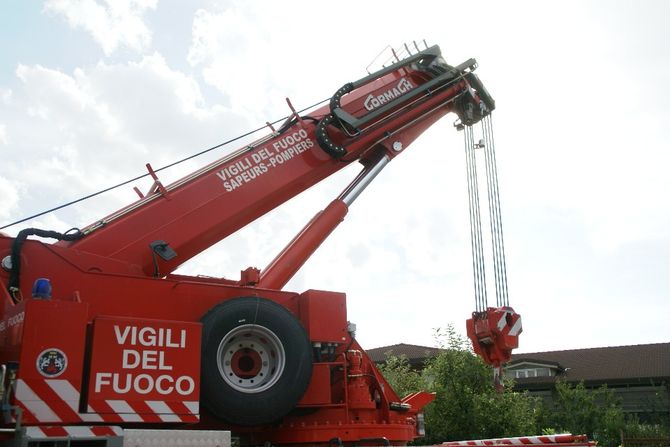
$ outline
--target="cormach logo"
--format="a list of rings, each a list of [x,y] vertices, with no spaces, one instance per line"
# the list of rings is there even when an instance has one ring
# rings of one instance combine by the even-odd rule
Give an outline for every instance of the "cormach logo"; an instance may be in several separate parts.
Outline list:
[[[369,112],[380,106],[385,104],[407,92],[414,88],[414,86],[410,81],[403,77],[398,83],[396,87],[392,88],[381,94],[377,95],[370,94],[366,99],[364,103],[364,106]]]

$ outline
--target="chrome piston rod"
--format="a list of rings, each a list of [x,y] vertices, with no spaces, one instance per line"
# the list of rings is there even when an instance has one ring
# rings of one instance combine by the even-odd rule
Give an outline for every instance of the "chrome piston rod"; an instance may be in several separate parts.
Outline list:
[[[363,191],[374,179],[389,162],[390,158],[386,155],[383,155],[376,163],[360,172],[357,176],[338,198],[348,206],[350,206]]]

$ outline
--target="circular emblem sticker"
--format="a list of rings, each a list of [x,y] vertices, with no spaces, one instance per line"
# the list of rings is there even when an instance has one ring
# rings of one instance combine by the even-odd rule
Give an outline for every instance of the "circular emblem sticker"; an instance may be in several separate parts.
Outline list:
[[[63,351],[55,348],[51,348],[43,351],[38,356],[36,364],[39,373],[44,376],[50,378],[56,377],[62,374],[67,369],[67,357]]]

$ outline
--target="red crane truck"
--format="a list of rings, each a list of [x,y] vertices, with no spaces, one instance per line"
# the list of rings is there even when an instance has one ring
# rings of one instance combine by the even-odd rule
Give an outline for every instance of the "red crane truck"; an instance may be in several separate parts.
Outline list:
[[[63,233],[26,228],[13,237],[0,233],[0,313],[0,362],[3,427],[0,436],[24,446],[50,439],[86,440],[118,439],[126,428],[233,430],[245,445],[347,444],[377,442],[402,446],[422,434],[422,407],[434,399],[430,393],[419,393],[401,398],[391,388],[356,341],[347,317],[344,293],[309,289],[299,294],[282,288],[345,216],[352,202],[387,163],[401,153],[425,130],[449,112],[455,112],[463,126],[471,126],[494,110],[494,102],[473,71],[477,67],[474,58],[456,66],[447,65],[436,45],[409,56],[336,91],[329,103],[302,115],[293,110],[283,125],[256,141],[170,185],[163,185],[147,164],[155,183],[139,200],[86,227]],[[340,195],[316,215],[265,269],[245,268],[239,280],[173,274],[179,265],[352,162],[360,162],[363,170]],[[488,330],[482,346],[500,349]],[[32,235],[58,239],[51,244],[27,238]],[[510,345],[509,337],[500,337],[501,343]]]

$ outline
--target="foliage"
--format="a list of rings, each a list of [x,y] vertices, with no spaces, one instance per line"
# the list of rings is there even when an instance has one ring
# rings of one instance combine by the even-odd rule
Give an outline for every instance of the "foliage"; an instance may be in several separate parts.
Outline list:
[[[435,334],[441,353],[429,360],[421,372],[411,368],[406,358],[388,356],[386,362],[380,369],[391,385],[401,395],[422,390],[436,392],[436,400],[425,408],[426,437],[418,442],[423,445],[436,444],[446,441],[563,433],[585,434],[603,447],[619,446],[621,430],[629,437],[649,438],[670,436],[670,388],[664,393],[660,393],[647,405],[649,412],[642,421],[632,418],[626,419],[620,401],[611,390],[604,386],[595,390],[587,389],[584,383],[574,384],[558,381],[550,403],[513,390],[513,382],[507,378],[503,394],[495,391],[490,368],[470,350],[469,343],[450,326]]]
[[[492,371],[482,360],[471,352],[468,341],[457,333],[452,327],[447,327],[444,333],[436,332],[436,338],[442,351],[427,366],[423,372],[437,394],[435,403],[426,410],[427,443],[436,443],[444,441],[526,435],[533,432],[536,425],[535,408],[535,400],[524,394],[512,392],[511,382],[506,384],[505,392],[499,394],[494,388]]]
[[[648,411],[645,415],[645,422],[652,426],[657,426],[663,428],[665,431],[665,436],[670,436],[670,384],[665,384],[663,391],[657,391],[653,397],[646,404]]]
[[[627,421],[623,429],[624,436],[631,438],[665,438],[670,437],[670,426],[663,424],[658,424],[642,423],[636,418],[632,418]]]
[[[379,366],[379,369],[396,393],[400,396],[406,396],[412,393],[424,389],[423,380],[420,373],[411,367],[408,360],[405,356],[395,356],[390,353],[386,353],[386,362]]]
[[[629,418],[626,422],[623,432],[626,437],[635,438],[665,438],[670,437],[670,386],[666,386],[664,390],[656,392],[654,396],[646,402],[647,411],[642,415],[642,419],[635,417]]]
[[[535,400],[526,395],[513,392],[511,386],[506,387],[505,393],[497,393],[494,389],[491,370],[476,356],[471,352],[465,339],[456,333],[452,326],[443,331],[437,331],[436,338],[442,353],[429,360],[421,372],[413,371],[406,359],[389,356],[381,369],[390,384],[401,394],[422,390],[436,392],[436,400],[426,408],[426,437],[421,440],[421,444],[439,443],[445,441],[493,437],[526,435],[534,431],[536,424]]]
[[[525,394],[509,391],[502,393],[495,393],[477,397],[477,403],[476,420],[479,432],[476,438],[488,438],[532,435],[537,433],[537,400]]]
[[[553,397],[553,403],[551,407],[545,406],[541,420],[543,426],[552,428],[558,432],[568,432],[576,434],[586,434],[590,439],[598,441],[600,445],[607,447],[619,445],[620,431],[624,428],[625,419],[620,400],[605,385],[596,390],[588,390],[583,382],[573,385],[559,380],[555,385],[555,389]]]

